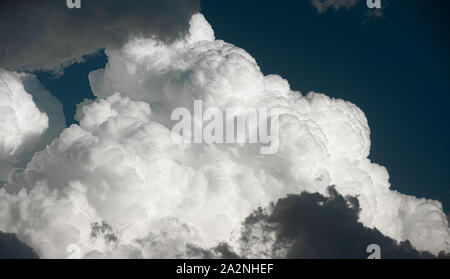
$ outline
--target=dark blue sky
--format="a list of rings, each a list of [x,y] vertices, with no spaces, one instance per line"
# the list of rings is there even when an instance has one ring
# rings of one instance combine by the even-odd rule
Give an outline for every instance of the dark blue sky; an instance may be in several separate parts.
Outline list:
[[[450,103],[450,46],[447,27],[450,1],[402,0],[381,1],[390,5],[385,11],[385,18],[364,24],[364,15],[368,10],[364,3],[349,11],[329,11],[320,15],[307,0],[289,1],[230,1],[202,0],[202,12],[214,28],[217,37],[245,49],[255,57],[264,74],[279,74],[288,80],[292,88],[305,93],[312,90],[353,102],[366,113],[372,132],[372,145],[371,160],[387,167],[390,174],[392,187],[403,193],[440,200],[444,203],[447,213],[450,208],[450,173],[448,168],[450,129],[448,124],[450,113],[447,108]],[[88,84],[87,74],[92,70],[104,66],[106,60],[104,53],[88,58],[86,63],[70,66],[58,80],[45,73],[37,74],[42,83],[63,102],[67,123],[74,123],[75,105],[84,99],[93,97]]]

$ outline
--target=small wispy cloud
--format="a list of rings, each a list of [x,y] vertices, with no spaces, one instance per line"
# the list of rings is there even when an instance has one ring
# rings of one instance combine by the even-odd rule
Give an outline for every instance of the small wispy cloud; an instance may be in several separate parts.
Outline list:
[[[385,10],[389,7],[389,3],[387,1],[383,1],[382,4],[381,8],[377,9],[373,9],[369,10],[365,13],[365,17],[363,21],[363,24],[380,20],[384,19],[386,16]]]
[[[373,9],[375,10],[370,10],[366,12],[365,17],[364,21],[363,19],[363,24],[367,24],[366,23],[378,20],[385,18],[385,14],[383,10],[384,9]]]
[[[390,6],[386,0],[382,1],[381,8],[371,9],[367,7],[365,0],[309,0],[314,7],[318,13],[322,14],[328,11],[332,11],[347,10],[355,9],[358,4],[362,5],[367,9],[364,13],[364,18],[362,22],[364,24],[382,19],[386,17],[385,9]]]
[[[359,0],[310,0],[312,4],[316,9],[319,13],[323,13],[330,9],[336,11],[342,9],[348,10],[355,7]]]

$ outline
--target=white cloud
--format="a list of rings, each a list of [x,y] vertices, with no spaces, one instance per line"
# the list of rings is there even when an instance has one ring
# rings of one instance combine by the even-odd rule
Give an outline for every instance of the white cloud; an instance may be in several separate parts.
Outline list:
[[[0,69],[0,180],[5,180],[8,174],[13,168],[20,167],[24,167],[36,151],[44,148],[50,141],[58,136],[65,126],[65,120],[63,115],[62,106],[58,100],[42,87],[33,75],[11,72]]]
[[[4,160],[8,160],[13,162],[17,160],[17,156],[31,145],[33,141],[43,133],[48,127],[48,118],[45,113],[40,112],[33,100],[33,98],[24,88],[19,76],[13,73],[2,70],[0,72],[0,94],[1,104],[0,117],[1,141],[0,158]]]
[[[74,243],[80,246],[84,257],[171,257],[184,256],[186,243],[208,248],[226,240],[236,247],[242,221],[257,206],[263,206],[290,193],[299,193],[304,190],[327,194],[326,187],[333,184],[341,194],[358,196],[362,210],[360,221],[368,227],[376,227],[384,234],[398,240],[409,239],[416,248],[436,253],[440,250],[450,251],[448,222],[439,202],[403,195],[389,189],[389,175],[385,168],[369,161],[370,131],[365,114],[353,104],[316,93],[303,94],[291,90],[287,81],[276,75],[264,76],[253,58],[244,50],[214,38],[213,31],[202,15],[196,15],[192,20],[190,36],[169,45],[149,39],[132,40],[123,49],[107,49],[109,62],[105,69],[91,73],[90,80],[97,101],[81,105],[77,114],[80,124],[69,127],[46,149],[36,155],[24,170],[14,172],[5,188],[0,190],[0,230],[15,233],[43,257],[67,257],[66,247]],[[280,151],[274,155],[260,156],[258,146],[174,144],[170,134],[172,109],[181,106],[191,108],[193,99],[203,98],[205,107],[280,108]],[[103,221],[107,223],[116,240],[103,236],[92,236],[92,225]]]

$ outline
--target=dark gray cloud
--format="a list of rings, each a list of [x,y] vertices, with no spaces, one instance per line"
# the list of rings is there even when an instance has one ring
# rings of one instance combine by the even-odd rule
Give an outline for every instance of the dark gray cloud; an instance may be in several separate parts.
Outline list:
[[[255,249],[254,245],[260,245],[256,242],[263,236],[275,235],[275,240],[270,248],[271,257],[276,257],[283,248],[287,258],[329,258],[333,259],[346,258],[367,258],[369,254],[365,250],[370,243],[380,245],[382,258],[433,258],[432,254],[415,250],[408,241],[398,243],[392,239],[381,234],[378,230],[366,228],[358,221],[359,208],[358,199],[351,197],[342,197],[332,186],[329,189],[330,197],[325,197],[319,194],[302,193],[301,195],[292,195],[280,200],[268,210],[258,209],[246,219],[244,232],[242,237],[244,254]],[[450,255],[441,254],[440,257],[449,259]]]
[[[230,246],[226,243],[222,243],[217,246],[213,248],[208,250],[201,248],[197,246],[189,245],[187,245],[187,251],[189,258],[215,259],[237,259],[242,258],[237,254],[236,254]]]
[[[16,235],[12,234],[8,234],[0,232],[0,259],[38,259],[38,255],[34,252],[35,251],[17,239]]]
[[[106,46],[116,46],[122,44],[131,36],[154,37],[164,41],[171,41],[188,31],[190,16],[200,10],[199,0],[81,0],[81,9],[69,9],[66,4],[66,0],[0,0],[0,66],[12,70],[26,70],[31,71],[41,69],[58,71],[63,67],[74,62],[81,61],[84,55],[95,53]]]
[[[239,254],[243,257],[258,258],[331,259],[365,259],[370,255],[366,251],[369,244],[376,244],[380,246],[381,252],[381,258],[392,259],[398,259],[435,258],[432,254],[415,250],[408,241],[398,243],[394,240],[381,234],[378,230],[364,227],[358,220],[358,215],[360,210],[358,200],[353,197],[342,197],[333,187],[329,188],[330,197],[325,197],[317,193],[313,194],[305,192],[299,195],[292,195],[279,200],[268,208],[259,208],[246,218],[241,238],[241,245]],[[212,249],[206,250],[196,247],[190,247],[191,256],[199,258],[235,258],[239,256],[225,242]],[[449,259],[450,255],[441,253],[438,257]]]

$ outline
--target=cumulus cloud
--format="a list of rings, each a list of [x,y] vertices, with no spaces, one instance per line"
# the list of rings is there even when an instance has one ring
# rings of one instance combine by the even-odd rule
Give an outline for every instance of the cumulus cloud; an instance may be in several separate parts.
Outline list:
[[[166,41],[172,41],[187,31],[189,20],[192,14],[199,11],[199,0],[193,0],[130,0],[126,1],[118,0],[106,0],[82,1],[82,9],[69,9],[66,4],[66,0],[43,0],[39,1],[23,0],[6,0],[0,2],[0,35],[2,39],[0,43],[0,65],[10,70],[49,70],[58,71],[69,64],[82,61],[83,55],[94,53],[107,46],[119,46],[133,36],[154,37]]]
[[[344,9],[348,10],[356,6],[359,2],[359,0],[310,0],[311,3],[316,9],[319,13],[323,13],[330,9],[337,11],[337,10]]]
[[[440,202],[403,195],[389,189],[389,176],[386,168],[370,162],[370,130],[364,113],[351,103],[312,92],[305,95],[291,89],[287,81],[276,75],[263,75],[254,59],[244,50],[215,38],[213,30],[202,15],[198,14],[191,19],[189,34],[169,44],[153,39],[132,39],[123,47],[107,47],[108,63],[106,68],[92,72],[89,77],[92,89],[98,100],[81,103],[76,116],[80,124],[69,127],[44,150],[36,154],[23,171],[18,169],[11,173],[6,184],[0,191],[0,230],[15,234],[44,258],[67,258],[67,247],[74,244],[80,246],[81,256],[89,258],[108,257],[148,258],[153,257],[188,257],[195,249],[209,251],[209,247],[218,247],[216,253],[239,250],[243,228],[241,224],[255,208],[263,207],[289,194],[298,194],[306,191],[329,196],[327,187],[334,184],[339,193],[356,197],[361,208],[358,219],[365,227],[375,228],[383,234],[399,242],[409,240],[416,249],[437,253],[450,250],[448,221]],[[254,108],[278,108],[280,120],[280,149],[276,154],[261,156],[259,145],[176,144],[171,136],[171,110],[179,106],[192,110],[194,98],[203,100],[205,108],[239,108],[238,114]],[[277,238],[274,231],[269,237]],[[265,251],[263,243],[259,251]]]
[[[16,167],[24,167],[26,163],[30,160],[35,151],[41,149],[54,138],[56,138],[65,126],[65,120],[63,115],[62,106],[57,99],[50,95],[50,93],[44,89],[33,75],[15,73],[0,69],[0,180],[5,180],[9,172]]]

